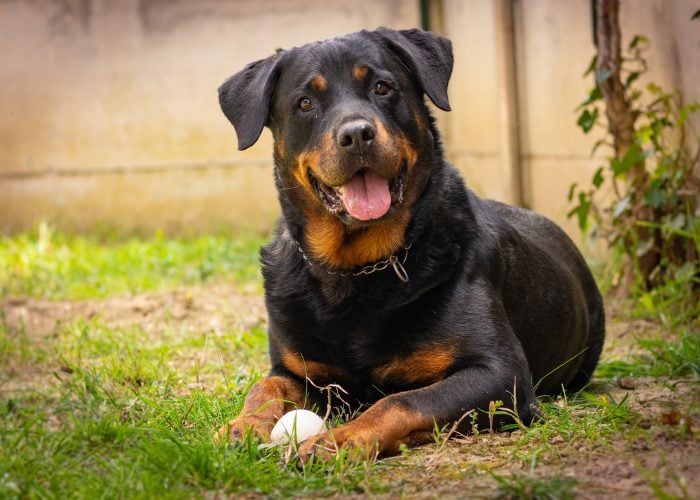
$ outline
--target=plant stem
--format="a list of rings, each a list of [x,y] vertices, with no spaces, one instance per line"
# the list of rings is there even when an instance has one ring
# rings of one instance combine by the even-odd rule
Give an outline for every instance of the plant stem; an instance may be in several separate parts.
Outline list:
[[[613,138],[616,159],[621,161],[634,144],[636,114],[632,109],[620,76],[621,68],[620,28],[618,19],[619,7],[619,0],[596,0],[597,23],[597,40],[596,81],[604,97],[609,130]],[[625,278],[622,283],[621,293],[627,294],[633,283],[634,277],[633,262],[637,258],[636,249],[640,243],[651,238],[658,239],[659,235],[657,231],[639,225],[628,241],[624,242],[627,252],[633,260],[625,272]],[[630,205],[635,221],[653,221],[653,209],[644,201],[644,189],[632,189],[633,195]],[[651,275],[659,260],[659,245],[655,243],[653,248],[638,258],[637,264],[643,281],[647,284]],[[629,169],[626,181],[633,186],[641,187],[647,184],[648,175],[642,156],[637,163]],[[617,188],[614,177],[613,185]]]

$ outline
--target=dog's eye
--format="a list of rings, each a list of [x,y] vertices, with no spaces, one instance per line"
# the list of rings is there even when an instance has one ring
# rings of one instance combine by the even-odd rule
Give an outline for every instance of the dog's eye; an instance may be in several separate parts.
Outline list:
[[[299,100],[298,105],[299,109],[303,112],[307,112],[313,109],[313,105],[311,101],[308,97],[304,97]]]
[[[374,89],[374,93],[381,96],[387,95],[391,89],[391,88],[388,83],[387,83],[383,81],[378,81],[375,85]]]

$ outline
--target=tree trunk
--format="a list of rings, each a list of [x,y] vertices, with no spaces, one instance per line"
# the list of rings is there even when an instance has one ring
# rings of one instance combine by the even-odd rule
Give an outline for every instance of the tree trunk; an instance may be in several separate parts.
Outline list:
[[[596,43],[597,49],[596,81],[604,97],[609,130],[614,140],[615,155],[618,160],[622,159],[634,143],[635,137],[635,124],[636,116],[630,105],[626,90],[621,80],[621,37],[618,19],[619,7],[619,0],[596,0],[597,34]],[[638,267],[645,284],[649,284],[651,274],[659,260],[658,232],[648,228],[637,226],[632,230],[632,236],[624,241],[625,249],[632,259],[621,284],[623,293],[628,292],[634,281],[634,262],[637,258],[635,253],[639,243],[654,237],[656,241],[653,248],[638,258]],[[630,205],[634,221],[653,221],[653,210],[646,204],[640,189],[635,189]],[[648,176],[643,159],[628,171],[626,182],[634,186],[645,186]]]

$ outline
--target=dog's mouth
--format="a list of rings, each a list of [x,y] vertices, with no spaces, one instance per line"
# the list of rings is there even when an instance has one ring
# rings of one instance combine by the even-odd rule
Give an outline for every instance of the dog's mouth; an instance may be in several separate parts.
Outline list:
[[[368,168],[364,168],[355,174],[341,186],[334,187],[323,184],[309,171],[309,177],[322,203],[329,212],[342,217],[347,215],[356,221],[369,222],[380,220],[389,214],[392,208],[403,201],[407,169],[405,163],[397,174],[390,181]]]

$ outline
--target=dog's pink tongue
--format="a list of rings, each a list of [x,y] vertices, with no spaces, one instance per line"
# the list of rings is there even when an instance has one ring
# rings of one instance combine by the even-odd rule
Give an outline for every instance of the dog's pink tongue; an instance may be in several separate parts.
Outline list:
[[[365,169],[353,176],[347,183],[342,186],[344,206],[350,215],[359,220],[366,221],[380,218],[388,212],[391,202],[391,197],[389,189],[388,181],[369,169]]]

